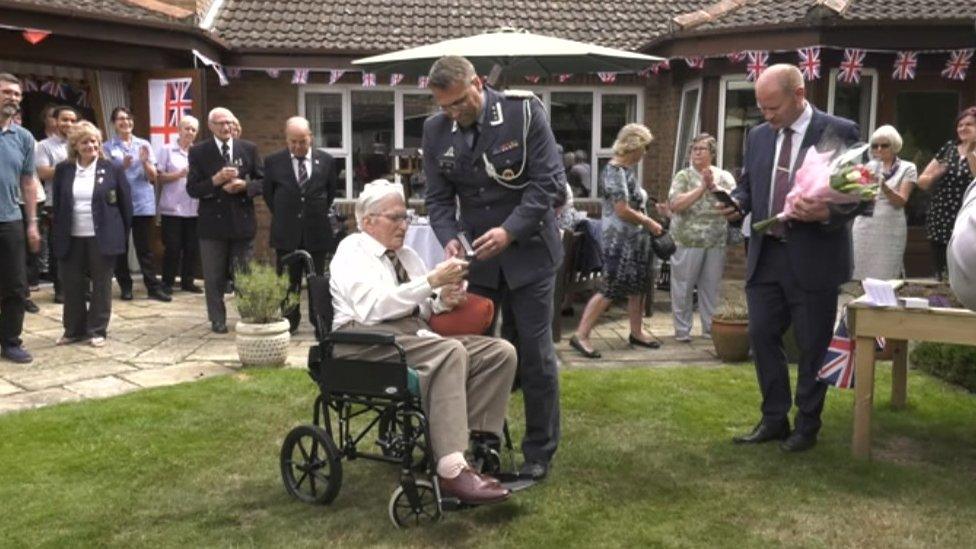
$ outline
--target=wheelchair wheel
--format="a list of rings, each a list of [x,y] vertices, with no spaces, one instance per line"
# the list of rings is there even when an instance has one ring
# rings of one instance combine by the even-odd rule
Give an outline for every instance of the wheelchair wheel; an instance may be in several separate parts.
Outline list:
[[[403,486],[398,486],[392,495],[388,506],[389,516],[395,527],[403,529],[436,523],[441,517],[441,511],[437,496],[433,486],[429,481],[419,480],[414,483],[420,501],[419,508],[415,510],[411,504]]]
[[[289,432],[282,445],[280,459],[282,479],[288,494],[306,503],[327,504],[334,500],[338,494],[342,481],[342,471],[340,455],[334,443],[325,430],[320,427],[312,425],[301,425]]]
[[[425,432],[426,420],[420,413],[412,412],[389,414],[384,412],[379,421],[379,430],[382,452],[386,457],[402,458],[406,451],[411,451],[411,468],[416,471],[425,471],[432,460]],[[407,444],[406,437],[403,433],[403,423],[409,421],[415,433],[414,443],[410,449],[406,448]]]

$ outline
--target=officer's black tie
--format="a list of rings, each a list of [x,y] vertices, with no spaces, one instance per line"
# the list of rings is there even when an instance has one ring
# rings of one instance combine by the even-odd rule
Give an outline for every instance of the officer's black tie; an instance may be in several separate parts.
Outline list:
[[[399,259],[394,250],[387,250],[384,254],[393,266],[396,274],[398,284],[402,284],[411,281],[405,269]]]
[[[308,175],[305,163],[305,157],[304,156],[300,157],[295,157],[298,162],[298,183],[300,187],[304,186],[304,185],[308,179]]]

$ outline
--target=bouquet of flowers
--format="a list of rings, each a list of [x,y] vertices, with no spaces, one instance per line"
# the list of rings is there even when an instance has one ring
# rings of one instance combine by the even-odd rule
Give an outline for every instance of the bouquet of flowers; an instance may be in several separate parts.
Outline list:
[[[752,224],[753,231],[760,234],[764,232],[774,225],[794,218],[795,204],[801,198],[820,201],[830,204],[848,204],[865,201],[873,201],[878,193],[879,185],[876,175],[863,164],[858,161],[867,149],[867,144],[847,151],[831,160],[836,151],[818,152],[812,149],[808,151],[802,165],[795,174],[793,187],[786,196],[783,211],[776,215]]]

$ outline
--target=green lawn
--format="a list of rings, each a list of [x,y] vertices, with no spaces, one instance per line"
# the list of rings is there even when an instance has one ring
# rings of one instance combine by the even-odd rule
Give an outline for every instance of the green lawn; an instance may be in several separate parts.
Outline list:
[[[278,472],[278,447],[290,427],[309,420],[314,388],[304,372],[261,370],[115,398],[0,416],[0,541],[1,546],[262,546],[504,546],[517,547],[762,546],[971,546],[976,538],[976,398],[916,371],[910,374],[908,411],[888,411],[888,367],[880,367],[875,419],[875,462],[858,464],[849,457],[852,393],[830,390],[820,446],[802,455],[783,455],[773,444],[741,448],[731,445],[730,436],[751,426],[757,415],[758,395],[750,366],[709,369],[685,368],[566,372],[563,376],[563,443],[549,480],[502,505],[444,515],[442,522],[424,530],[396,531],[386,517],[386,505],[399,473],[391,466],[360,461],[344,463],[344,484],[337,500],[329,507],[306,506],[286,496]],[[520,402],[512,402],[512,426],[520,425]]]

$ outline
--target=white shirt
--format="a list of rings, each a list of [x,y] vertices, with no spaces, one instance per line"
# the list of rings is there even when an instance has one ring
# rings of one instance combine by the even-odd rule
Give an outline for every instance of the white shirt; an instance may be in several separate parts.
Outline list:
[[[86,168],[76,163],[76,172],[73,184],[73,211],[71,227],[71,236],[76,237],[94,237],[95,233],[92,212],[92,199],[94,190],[97,161],[94,161]]]
[[[799,152],[808,127],[812,118],[813,110],[809,102],[805,102],[804,109],[800,115],[789,127],[793,132],[791,139],[792,148],[790,162],[790,181],[792,182],[793,177],[798,166],[797,163]],[[773,196],[775,189],[777,167],[779,162],[779,155],[783,141],[784,133],[783,128],[777,132],[774,161],[770,182],[770,187],[769,204],[772,209]]]
[[[399,285],[392,262],[385,257],[386,248],[365,232],[350,234],[341,241],[330,264],[330,286],[334,308],[333,329],[337,329],[351,321],[367,325],[375,325],[385,321],[408,317],[419,307],[421,318],[428,319],[431,313],[446,310],[438,299],[436,305],[431,297],[433,292],[426,276],[427,270],[422,260],[415,251],[405,246],[395,252],[411,280]]]
[[[312,151],[310,149],[304,158],[304,162],[307,178],[311,179],[312,169],[312,164],[311,159]],[[292,165],[296,180],[301,186],[302,182],[299,176],[299,162],[297,157],[293,154],[291,154]]]
[[[976,311],[976,180],[970,186],[964,197],[962,206],[957,216],[947,252],[948,277],[952,290],[961,302],[967,307]]]

